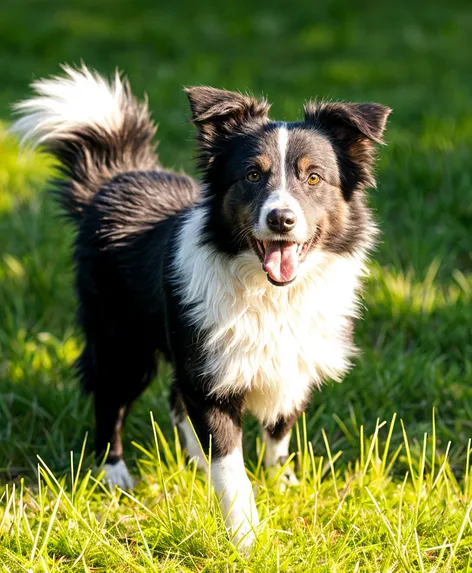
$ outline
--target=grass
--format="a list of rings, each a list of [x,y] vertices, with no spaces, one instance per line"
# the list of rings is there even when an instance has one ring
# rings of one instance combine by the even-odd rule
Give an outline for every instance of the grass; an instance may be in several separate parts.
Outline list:
[[[0,191],[0,569],[6,572],[35,571],[472,571],[471,501],[472,375],[472,80],[468,47],[472,33],[472,10],[467,0],[380,3],[319,0],[288,5],[280,0],[230,3],[177,1],[160,5],[154,0],[69,0],[3,0],[0,10]],[[181,84],[208,84],[266,94],[273,103],[273,116],[290,120],[299,116],[304,99],[318,95],[335,99],[377,100],[395,109],[378,164],[378,189],[370,194],[383,234],[365,291],[365,319],[357,326],[357,342],[363,353],[343,384],[328,384],[314,399],[292,442],[301,486],[281,493],[276,480],[261,469],[261,450],[255,423],[248,419],[245,440],[247,466],[257,490],[257,502],[264,525],[253,554],[245,561],[231,548],[206,480],[186,462],[171,427],[167,411],[169,368],[165,367],[135,408],[128,422],[126,452],[132,471],[142,479],[133,494],[107,491],[91,472],[92,403],[78,392],[71,366],[83,343],[74,321],[75,306],[71,260],[72,230],[56,218],[57,210],[45,189],[52,162],[39,154],[19,155],[16,142],[6,133],[10,103],[26,95],[32,78],[57,72],[59,63],[83,60],[108,75],[117,66],[127,72],[137,95],[146,91],[159,128],[161,158],[164,164],[193,172],[191,130]]]

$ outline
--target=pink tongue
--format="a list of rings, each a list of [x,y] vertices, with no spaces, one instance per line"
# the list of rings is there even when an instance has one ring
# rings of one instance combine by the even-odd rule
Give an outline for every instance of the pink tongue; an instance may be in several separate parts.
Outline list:
[[[276,282],[288,282],[296,277],[298,266],[298,255],[297,251],[298,247],[297,243],[279,242],[272,242],[270,243],[265,243],[265,247],[264,270],[269,274],[270,278]]]

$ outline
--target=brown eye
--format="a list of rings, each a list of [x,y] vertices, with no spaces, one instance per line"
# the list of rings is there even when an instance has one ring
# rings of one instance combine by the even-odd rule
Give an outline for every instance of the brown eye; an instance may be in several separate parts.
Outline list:
[[[259,182],[261,178],[261,174],[258,171],[254,170],[247,173],[246,178],[249,182],[254,183]]]
[[[312,186],[318,184],[320,180],[320,177],[315,173],[311,173],[307,180],[308,184]]]

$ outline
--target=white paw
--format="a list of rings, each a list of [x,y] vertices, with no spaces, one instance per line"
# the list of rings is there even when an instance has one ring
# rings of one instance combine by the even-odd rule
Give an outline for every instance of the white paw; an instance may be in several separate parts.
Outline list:
[[[255,504],[250,516],[245,515],[237,517],[230,514],[226,520],[227,529],[231,540],[237,551],[243,555],[247,555],[254,543],[256,536],[256,529],[259,524],[259,520]]]
[[[105,474],[103,480],[110,488],[117,486],[123,490],[132,490],[134,486],[134,481],[129,472],[124,461],[121,460],[114,464],[104,464],[104,470]]]
[[[223,496],[222,501],[222,509],[225,516],[225,524],[230,538],[233,544],[240,553],[247,554],[254,542],[257,534],[257,529],[260,523],[253,492],[248,480],[247,484],[249,488],[243,488],[237,494],[230,504],[230,510],[227,509],[229,500],[227,496]]]
[[[268,473],[269,479],[275,482],[274,485],[278,488],[281,493],[285,492],[288,488],[298,486],[300,483],[291,465],[286,465],[281,472],[280,466],[276,466],[268,468]]]
[[[286,465],[280,477],[281,482],[284,484],[288,486],[296,486],[300,484],[299,480],[296,476],[294,471],[290,465]]]
[[[232,542],[241,553],[246,553],[252,545],[256,536],[255,529],[260,524],[251,483],[247,476],[241,451],[236,447],[232,453],[212,461],[211,475],[214,488],[220,502],[222,513],[229,536]]]
[[[248,523],[248,527],[244,526],[241,526],[237,533],[230,538],[237,551],[243,556],[247,556],[254,544],[256,536],[254,529]]]

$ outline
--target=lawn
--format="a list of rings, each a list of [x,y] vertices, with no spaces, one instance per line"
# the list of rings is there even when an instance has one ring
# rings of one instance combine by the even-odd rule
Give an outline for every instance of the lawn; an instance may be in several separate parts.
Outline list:
[[[177,0],[165,3],[154,0],[3,0],[0,7],[0,460],[0,570],[6,572],[107,571],[317,571],[472,571],[472,234],[472,6],[469,0],[398,0],[394,3],[272,0],[230,2]],[[382,233],[365,292],[365,313],[355,335],[362,354],[342,384],[327,384],[314,398],[292,441],[300,486],[282,492],[277,478],[261,470],[261,447],[255,423],[249,418],[244,442],[248,470],[255,485],[263,527],[253,553],[243,560],[228,542],[215,499],[204,477],[186,462],[167,416],[168,367],[139,401],[128,421],[126,454],[131,470],[141,480],[132,494],[106,490],[92,470],[93,419],[91,401],[79,393],[72,366],[83,342],[74,322],[75,303],[71,257],[72,229],[57,217],[57,208],[46,191],[52,160],[39,153],[19,153],[16,141],[7,133],[11,103],[27,95],[31,79],[58,72],[58,63],[83,61],[107,75],[117,67],[127,72],[136,95],[147,93],[153,114],[159,123],[160,155],[164,164],[194,173],[192,131],[182,85],[207,84],[266,95],[273,103],[273,118],[295,120],[308,97],[378,101],[394,108],[378,163],[378,188],[370,193]]]

